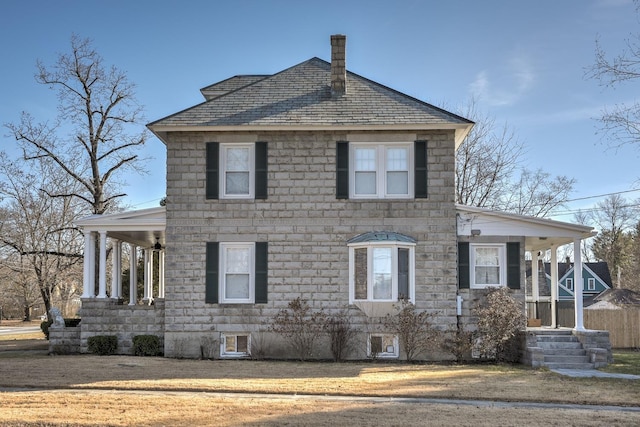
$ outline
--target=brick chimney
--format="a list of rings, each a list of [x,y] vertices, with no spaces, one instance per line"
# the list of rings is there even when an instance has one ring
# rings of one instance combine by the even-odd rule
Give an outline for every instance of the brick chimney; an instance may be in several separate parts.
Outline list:
[[[331,35],[331,95],[335,97],[343,96],[346,92],[346,35]]]

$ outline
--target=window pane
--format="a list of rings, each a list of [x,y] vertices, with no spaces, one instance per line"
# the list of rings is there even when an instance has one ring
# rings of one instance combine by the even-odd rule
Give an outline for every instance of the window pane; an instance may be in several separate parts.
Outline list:
[[[408,157],[407,148],[387,148],[386,169],[388,171],[408,171]]]
[[[367,299],[367,249],[365,248],[359,248],[355,250],[355,270],[354,274],[355,276],[354,280],[355,286],[355,299],[362,300]]]
[[[376,148],[355,148],[355,171],[376,171]]]
[[[249,148],[226,148],[226,171],[249,171],[249,163],[250,153]]]
[[[390,300],[392,297],[392,255],[391,248],[373,248],[373,299],[378,300]]]
[[[376,195],[376,172],[355,172],[355,193],[361,195]]]
[[[249,294],[249,274],[226,274],[225,294],[225,298],[230,299],[248,299],[250,295]]]
[[[485,285],[500,285],[500,271],[499,267],[489,267],[477,266],[475,269],[475,283]]]
[[[246,353],[248,352],[248,336],[244,335],[240,335],[238,336],[237,337],[237,352]]]
[[[499,248],[495,247],[486,247],[482,248],[476,248],[476,253],[475,262],[476,266],[499,266]]]
[[[382,353],[383,345],[383,341],[381,336],[371,336],[370,339],[370,353],[373,355],[377,354]]]
[[[249,248],[226,248],[226,262],[225,271],[228,273],[249,273]]]
[[[386,353],[394,354],[395,352],[395,341],[394,336],[390,335],[384,335],[382,344],[383,346],[383,351]]]
[[[387,194],[393,194],[408,195],[408,172],[387,172]]]
[[[226,335],[225,338],[225,352],[229,353],[237,351],[236,350],[236,337],[232,335]]]
[[[226,179],[225,183],[226,187],[226,194],[232,195],[236,195],[249,194],[249,172],[226,172]]]

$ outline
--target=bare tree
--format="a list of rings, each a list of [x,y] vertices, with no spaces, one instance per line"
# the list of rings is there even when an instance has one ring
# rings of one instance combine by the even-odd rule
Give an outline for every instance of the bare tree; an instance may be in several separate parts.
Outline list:
[[[71,54],[59,54],[56,63],[49,67],[38,61],[36,81],[57,92],[59,102],[57,119],[51,126],[47,123],[36,123],[31,115],[24,111],[19,123],[6,125],[18,141],[26,160],[49,162],[70,177],[78,184],[71,193],[43,188],[50,197],[73,197],[85,201],[93,214],[101,214],[109,210],[117,199],[123,196],[117,178],[118,174],[128,169],[133,169],[142,172],[141,163],[136,150],[146,142],[147,134],[143,124],[142,110],[135,100],[134,91],[135,86],[128,80],[126,74],[114,67],[107,68],[89,40],[74,35],[71,39]]]
[[[73,280],[68,276],[81,260],[82,237],[72,223],[82,215],[81,202],[72,196],[50,198],[42,188],[60,194],[72,194],[77,184],[70,177],[46,162],[36,162],[37,169],[25,170],[20,163],[15,163],[8,158],[5,153],[0,153],[0,175],[4,179],[0,185],[0,194],[2,201],[0,208],[0,222],[2,226],[0,234],[0,250],[2,266],[12,272],[10,278],[13,288],[25,293],[24,304],[29,305],[32,300],[26,295],[34,288],[38,291],[47,313],[51,307],[52,298],[59,284]]]
[[[464,205],[482,207],[493,209],[503,209],[502,198],[504,190],[508,185],[522,158],[524,148],[521,142],[517,140],[513,131],[505,125],[497,129],[494,119],[478,112],[475,101],[471,99],[463,115],[476,122],[474,127],[456,152],[456,202]]]
[[[461,204],[511,212],[526,215],[543,217],[564,204],[572,190],[576,180],[563,176],[553,177],[540,169],[533,172],[520,167],[524,158],[524,146],[517,138],[514,131],[506,125],[497,126],[494,119],[478,112],[475,101],[471,100],[462,114],[477,123],[456,152],[456,202]]]
[[[610,57],[602,46],[600,40],[596,39],[595,54],[595,61],[586,71],[585,76],[598,81],[601,86],[610,88],[623,87],[636,81],[640,78],[640,34],[630,34],[629,38],[625,40],[625,49]],[[601,130],[611,147],[618,148],[627,144],[636,144],[640,142],[640,102],[633,100],[630,104],[621,103],[604,109],[600,118]],[[640,3],[636,0],[636,13],[640,8]]]
[[[607,262],[613,277],[615,287],[624,287],[624,282],[632,260],[631,254],[632,238],[631,230],[636,217],[635,206],[622,197],[616,194],[608,197],[597,204],[592,216],[594,222],[600,231],[593,240],[591,250],[597,259]]]
[[[571,179],[565,176],[559,176],[552,178],[550,174],[539,169],[534,172],[524,169],[511,186],[511,191],[504,195],[506,203],[506,210],[520,214],[539,217],[543,217],[549,214],[555,208],[563,205],[568,198],[575,184],[575,179]]]
[[[583,262],[593,262],[594,258],[593,254],[591,250],[591,246],[592,238],[587,239],[581,239],[581,250],[582,258]],[[579,210],[574,213],[573,220],[574,223],[584,225],[591,225],[591,217],[590,212]]]

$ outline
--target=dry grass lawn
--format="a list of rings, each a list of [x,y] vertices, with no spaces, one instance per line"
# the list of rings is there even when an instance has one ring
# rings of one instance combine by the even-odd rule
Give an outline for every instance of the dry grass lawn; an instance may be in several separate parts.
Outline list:
[[[56,426],[61,425],[209,425],[225,426],[246,425],[474,425],[640,425],[640,412],[554,408],[516,408],[483,405],[415,403],[403,397],[467,399],[640,406],[640,381],[611,379],[583,379],[563,377],[544,370],[533,370],[518,366],[452,365],[411,365],[384,363],[313,363],[224,360],[207,361],[121,356],[47,356],[37,352],[1,351],[4,341],[0,341],[0,390],[0,425]],[[351,397],[376,397],[371,400]]]

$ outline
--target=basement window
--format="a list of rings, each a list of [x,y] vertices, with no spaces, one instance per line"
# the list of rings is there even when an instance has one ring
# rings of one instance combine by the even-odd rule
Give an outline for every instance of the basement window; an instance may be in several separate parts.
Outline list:
[[[250,354],[250,335],[241,333],[242,334],[225,333],[221,335],[221,341],[220,356],[229,358],[248,357]]]
[[[399,358],[399,353],[398,338],[396,335],[388,334],[370,334],[367,345],[367,353],[369,358]]]

